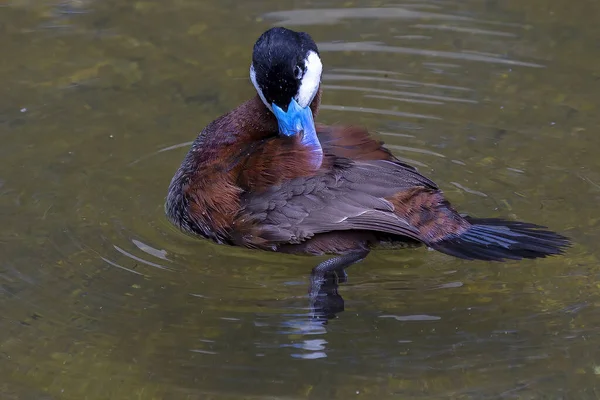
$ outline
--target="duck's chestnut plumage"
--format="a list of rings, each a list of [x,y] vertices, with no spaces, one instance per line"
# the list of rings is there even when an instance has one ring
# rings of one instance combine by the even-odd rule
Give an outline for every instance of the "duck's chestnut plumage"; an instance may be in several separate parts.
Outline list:
[[[166,213],[170,220],[184,231],[212,239],[218,243],[289,253],[336,254],[340,256],[318,266],[324,269],[339,269],[365,257],[370,248],[382,242],[390,243],[424,244],[441,252],[464,259],[498,260],[542,257],[561,253],[569,243],[567,238],[536,225],[497,219],[475,219],[461,216],[452,208],[437,185],[414,168],[400,161],[365,129],[352,126],[327,126],[314,124],[321,98],[320,83],[321,66],[316,45],[308,35],[281,28],[273,28],[262,35],[255,45],[251,71],[251,78],[258,95],[212,122],[200,133],[171,182],[166,203]]]

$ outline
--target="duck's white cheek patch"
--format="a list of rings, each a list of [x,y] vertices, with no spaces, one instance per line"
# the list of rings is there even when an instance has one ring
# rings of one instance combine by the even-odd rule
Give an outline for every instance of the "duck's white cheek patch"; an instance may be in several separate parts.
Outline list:
[[[256,73],[254,68],[251,64],[250,71],[250,78],[259,96],[268,109],[272,111],[272,106],[267,102],[262,90],[258,84],[256,78]]]
[[[311,103],[315,96],[319,87],[322,71],[322,63],[317,53],[310,51],[305,61],[306,70],[303,77],[302,77],[296,100],[301,107],[306,107]]]

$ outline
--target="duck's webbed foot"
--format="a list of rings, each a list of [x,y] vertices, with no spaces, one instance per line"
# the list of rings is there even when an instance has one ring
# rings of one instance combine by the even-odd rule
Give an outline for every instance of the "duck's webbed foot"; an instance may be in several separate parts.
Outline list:
[[[344,269],[364,259],[369,253],[369,249],[362,249],[324,261],[317,265],[311,272],[309,292],[310,305],[313,318],[320,319],[329,319],[334,318],[336,314],[344,310],[344,301],[337,291],[339,283],[343,283],[347,281],[347,275]]]

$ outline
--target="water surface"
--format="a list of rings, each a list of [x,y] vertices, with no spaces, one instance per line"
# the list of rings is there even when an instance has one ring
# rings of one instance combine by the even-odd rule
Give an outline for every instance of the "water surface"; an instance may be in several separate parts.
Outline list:
[[[218,399],[241,398],[324,399],[450,398],[591,399],[600,396],[600,269],[599,264],[600,138],[599,7],[594,1],[436,1],[384,3],[364,1],[113,1],[73,0],[64,2],[11,0],[0,6],[0,138],[0,358],[0,397],[10,399]],[[396,154],[436,180],[459,210],[475,216],[504,216],[546,225],[573,238],[576,244],[564,257],[509,263],[466,262],[423,249],[373,252],[367,260],[349,269],[349,282],[339,287],[346,309],[325,326],[309,323],[306,293],[309,271],[320,260],[234,249],[188,238],[167,223],[162,208],[168,183],[196,134],[213,119],[254,94],[247,76],[253,42],[265,29],[280,24],[310,32],[320,46],[324,65],[322,122],[362,124],[374,130]]]

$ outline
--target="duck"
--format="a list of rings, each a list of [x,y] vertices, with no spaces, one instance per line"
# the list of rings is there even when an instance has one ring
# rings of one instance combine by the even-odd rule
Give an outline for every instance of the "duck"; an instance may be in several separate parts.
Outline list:
[[[250,80],[256,90],[255,96],[208,124],[198,135],[170,182],[165,204],[166,217],[181,231],[221,244],[266,251],[329,257],[312,269],[314,280],[322,283],[332,272],[343,279],[347,267],[366,258],[372,249],[389,244],[400,248],[424,246],[450,256],[466,260],[496,261],[532,259],[563,254],[571,242],[567,237],[536,224],[499,218],[476,218],[458,213],[446,198],[439,186],[412,166],[400,160],[379,140],[366,129],[352,125],[326,125],[315,122],[322,97],[321,78],[323,67],[318,47],[309,34],[275,26],[264,32],[254,44],[250,69]]]

